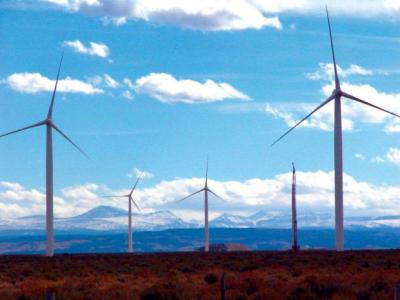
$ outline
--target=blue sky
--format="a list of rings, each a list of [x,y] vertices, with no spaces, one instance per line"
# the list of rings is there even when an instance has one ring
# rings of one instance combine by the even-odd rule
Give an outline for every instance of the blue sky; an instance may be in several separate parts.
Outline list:
[[[210,161],[210,176],[217,192],[227,199],[227,204],[216,203],[213,216],[226,212],[247,214],[260,209],[288,212],[291,161],[295,162],[299,171],[299,200],[304,209],[332,211],[333,136],[330,119],[334,110],[329,108],[318,114],[309,124],[298,129],[272,149],[269,145],[285,131],[292,122],[300,119],[324,99],[331,83],[329,39],[322,1],[233,1],[228,8],[220,1],[197,3],[190,1],[172,1],[167,5],[159,1],[81,1],[77,0],[27,1],[0,1],[0,58],[0,128],[4,133],[44,119],[47,112],[58,63],[64,50],[64,60],[60,78],[66,81],[59,86],[54,113],[55,123],[91,157],[89,161],[58,135],[54,137],[56,211],[60,215],[71,215],[101,204],[126,206],[118,200],[103,200],[99,195],[127,190],[134,182],[135,168],[150,173],[140,185],[137,197],[145,210],[171,209],[185,218],[198,218],[201,213],[198,198],[179,207],[170,203],[201,186],[207,155]],[[400,7],[395,1],[387,0],[355,5],[353,1],[330,3],[334,38],[343,86],[356,95],[400,114],[400,37],[398,31]],[[347,211],[351,214],[398,213],[400,152],[399,123],[383,114],[344,100],[344,159],[347,182]],[[44,212],[45,128],[32,129],[0,140],[0,205],[7,217]]]

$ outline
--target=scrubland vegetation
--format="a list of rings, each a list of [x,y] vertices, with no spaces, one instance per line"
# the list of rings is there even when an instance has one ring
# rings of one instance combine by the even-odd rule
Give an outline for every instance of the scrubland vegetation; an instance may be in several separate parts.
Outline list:
[[[298,253],[277,252],[207,253],[142,254],[134,255],[120,254],[98,255],[58,255],[53,258],[37,256],[0,256],[0,299],[43,299],[47,292],[53,291],[58,299],[163,299],[167,300],[180,299],[221,299],[221,291],[225,294],[225,299],[258,299],[356,299],[360,300],[375,299],[393,299],[394,287],[400,280],[400,251],[349,251],[341,254],[329,251],[306,251]],[[221,282],[222,274],[225,279]]]

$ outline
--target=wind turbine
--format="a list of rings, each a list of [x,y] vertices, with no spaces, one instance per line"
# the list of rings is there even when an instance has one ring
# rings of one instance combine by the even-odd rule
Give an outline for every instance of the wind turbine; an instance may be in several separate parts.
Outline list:
[[[2,135],[0,135],[0,138],[22,131],[41,126],[46,126],[46,227],[47,237],[46,256],[50,256],[50,257],[54,255],[54,238],[53,215],[53,155],[52,132],[53,129],[61,135],[68,141],[80,152],[87,157],[86,153],[84,152],[68,137],[56,126],[52,118],[55,97],[62,63],[63,56],[62,54],[58,69],[57,77],[51,100],[51,101],[46,119],[37,123]]]
[[[138,210],[141,211],[139,207],[135,201],[133,199],[132,195],[138,183],[141,178],[143,173],[138,176],[138,177],[132,189],[129,194],[124,195],[120,195],[104,196],[106,198],[119,198],[123,197],[124,198],[128,198],[128,249],[128,253],[132,253],[133,251],[132,227],[132,202]]]
[[[336,241],[336,251],[344,251],[344,234],[343,211],[343,165],[342,142],[342,127],[341,104],[341,98],[343,97],[366,105],[382,111],[397,117],[400,117],[399,115],[384,109],[345,92],[341,88],[337,68],[330,21],[328,9],[326,6],[326,12],[329,30],[330,42],[331,49],[334,68],[335,88],[330,96],[316,108],[275,141],[272,146],[277,143],[316,112],[330,102],[334,100],[334,153],[335,175],[335,219]]]
[[[180,202],[195,195],[199,193],[204,192],[204,237],[205,241],[204,244],[204,248],[205,252],[209,252],[209,227],[208,206],[208,193],[212,194],[218,198],[224,201],[224,199],[211,190],[208,186],[208,161],[207,159],[205,184],[203,188],[179,200],[178,202]]]
[[[297,218],[296,199],[296,171],[294,163],[292,163],[293,168],[292,173],[292,250],[294,251],[298,251],[299,249],[297,234]]]

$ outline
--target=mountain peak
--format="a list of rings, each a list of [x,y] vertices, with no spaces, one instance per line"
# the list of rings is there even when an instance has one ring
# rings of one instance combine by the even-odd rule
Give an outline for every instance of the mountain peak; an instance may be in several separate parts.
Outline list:
[[[76,218],[101,218],[118,217],[125,216],[127,215],[127,211],[123,209],[117,207],[101,205],[101,206],[96,207],[82,214],[75,217]]]

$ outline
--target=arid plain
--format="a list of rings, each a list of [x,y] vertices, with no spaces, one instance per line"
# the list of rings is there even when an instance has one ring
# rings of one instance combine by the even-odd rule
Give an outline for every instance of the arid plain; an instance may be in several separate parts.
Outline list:
[[[126,254],[66,255],[57,255],[52,258],[40,256],[0,256],[0,299],[41,299],[52,294],[55,299],[223,299],[308,299],[393,299],[396,283],[400,281],[400,251],[383,251],[348,251],[341,253],[329,251],[271,252],[194,253],[144,254],[130,255]]]

